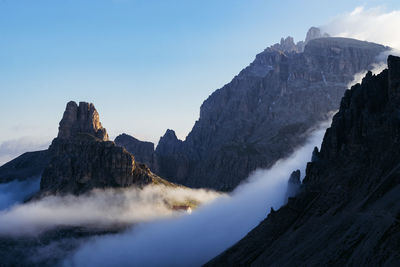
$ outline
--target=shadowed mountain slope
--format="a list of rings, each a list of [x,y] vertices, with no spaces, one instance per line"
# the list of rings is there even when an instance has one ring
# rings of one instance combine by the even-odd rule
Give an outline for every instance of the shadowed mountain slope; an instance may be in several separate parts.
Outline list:
[[[377,57],[389,48],[377,44],[344,38],[329,38],[319,32],[317,28],[312,28],[307,35],[307,42],[303,50],[304,43],[295,44],[291,37],[281,40],[280,44],[275,44],[256,56],[255,60],[224,87],[215,91],[201,106],[200,117],[187,137],[184,141],[178,140],[173,130],[168,130],[160,140],[153,157],[153,163],[149,165],[152,171],[169,180],[191,187],[206,187],[230,192],[253,171],[258,168],[267,168],[273,165],[277,160],[289,155],[293,150],[304,142],[313,126],[319,122],[328,118],[328,113],[337,110],[342,95],[356,73],[370,69],[379,61]],[[128,144],[123,145],[129,150]]]
[[[339,112],[334,116],[331,127],[326,131],[320,153],[308,164],[300,193],[294,198],[290,198],[287,205],[272,213],[245,237],[235,245],[208,263],[207,266],[382,266],[400,266],[400,92],[400,58],[388,56],[388,69],[376,76],[368,73],[361,83],[346,91],[341,103]]]

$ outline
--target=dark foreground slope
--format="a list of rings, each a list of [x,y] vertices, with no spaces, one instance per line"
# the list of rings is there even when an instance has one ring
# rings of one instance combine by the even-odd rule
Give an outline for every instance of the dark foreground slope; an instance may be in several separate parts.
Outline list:
[[[238,266],[242,265],[263,266],[337,266],[341,265],[362,266],[400,266],[400,96],[400,58],[390,56],[388,60],[388,69],[375,77],[368,73],[362,83],[347,91],[341,102],[340,111],[335,115],[331,126],[326,132],[319,155],[308,165],[302,187],[302,192],[295,198],[291,198],[286,206],[271,214],[238,243],[207,264],[209,266]]]
[[[342,95],[355,73],[372,68],[372,64],[377,62],[377,56],[388,48],[378,44],[343,38],[323,38],[313,39],[309,37],[306,44],[294,44],[293,39],[289,37],[259,54],[253,62],[243,70],[228,84],[213,93],[201,106],[200,117],[187,137],[185,141],[178,140],[173,130],[168,130],[160,140],[156,149],[153,163],[149,166],[155,173],[171,181],[193,187],[206,187],[226,191],[232,190],[255,169],[269,167],[278,160],[288,155],[307,138],[308,131],[321,120],[325,120],[330,111],[337,110]]]

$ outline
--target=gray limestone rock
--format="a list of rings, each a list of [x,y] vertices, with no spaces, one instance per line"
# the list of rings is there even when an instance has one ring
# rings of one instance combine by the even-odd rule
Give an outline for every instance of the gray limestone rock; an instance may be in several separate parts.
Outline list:
[[[93,104],[90,103],[80,102],[79,107],[73,102],[69,102],[67,106],[60,124],[58,137],[53,140],[48,152],[51,156],[50,162],[43,171],[38,197],[50,194],[81,194],[96,188],[123,187],[133,186],[142,187],[148,184],[155,183],[159,184],[172,185],[154,174],[143,164],[136,163],[134,156],[125,149],[108,140],[108,135],[105,129],[101,125],[98,114]]]
[[[99,115],[92,103],[80,102],[79,106],[73,101],[68,102],[62,119],[59,126],[58,138],[63,139],[67,139],[72,137],[79,133],[87,133],[92,135],[104,141],[110,140],[106,131],[102,126],[99,119]]]
[[[319,155],[319,160],[308,163],[301,191],[295,198],[291,198],[287,204],[266,218],[244,238],[235,245],[211,261],[205,266],[393,266],[400,266],[400,123],[399,116],[400,108],[399,87],[392,87],[400,78],[400,58],[388,56],[388,69],[376,76],[368,73],[361,83],[346,91],[342,99],[339,112],[334,116],[331,127],[326,131]]]
[[[329,34],[321,32],[321,29],[317,27],[311,27],[308,31],[306,35],[305,44],[306,44],[310,41],[314,39],[330,37]]]
[[[338,109],[341,97],[355,74],[361,71],[371,69],[373,64],[378,61],[377,56],[388,48],[382,45],[346,38],[331,38],[327,37],[309,40],[302,53],[286,47],[293,47],[294,41],[289,38],[257,55],[255,60],[229,83],[222,88],[215,91],[200,107],[200,117],[185,140],[181,141],[168,131],[161,139],[155,153],[155,172],[168,180],[192,187],[206,187],[226,191],[232,190],[253,171],[258,168],[268,168],[278,160],[287,156],[305,141],[310,130],[318,123],[328,118],[328,113]]]

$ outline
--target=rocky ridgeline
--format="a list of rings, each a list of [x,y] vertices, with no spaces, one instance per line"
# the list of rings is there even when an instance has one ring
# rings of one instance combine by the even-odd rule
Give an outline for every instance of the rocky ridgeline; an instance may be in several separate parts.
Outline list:
[[[328,118],[327,114],[339,107],[340,99],[355,73],[372,68],[372,64],[377,63],[377,56],[388,48],[381,45],[350,39],[329,37],[317,28],[311,28],[307,34],[306,41],[295,44],[293,38],[289,37],[259,53],[253,62],[239,73],[233,80],[222,88],[215,91],[201,106],[200,117],[187,137],[184,141],[178,139],[173,130],[168,130],[160,140],[155,152],[153,143],[140,141],[124,134],[115,140],[116,144],[123,146],[136,157],[137,161],[146,164],[153,172],[173,182],[193,187],[204,187],[227,191],[232,190],[253,171],[258,168],[267,168],[273,165],[276,161],[289,155],[295,148],[303,143],[314,125]],[[59,138],[68,138],[75,132],[85,132],[104,141],[109,138],[99,122],[98,115],[93,106],[78,106],[74,103],[69,103],[63,120],[60,124]],[[19,159],[17,167],[13,164],[0,167],[0,181],[9,181],[14,173],[29,175],[32,168],[30,161],[36,155],[30,155],[29,160]]]
[[[314,151],[312,162],[308,163],[300,193],[294,198],[289,198],[288,204],[270,215],[238,243],[210,262],[208,266],[333,266],[400,266],[400,260],[400,88],[400,58],[388,56],[388,69],[376,76],[368,73],[361,83],[346,91],[342,99],[339,112],[334,116],[331,127],[326,131],[320,151]]]
[[[377,62],[377,56],[388,48],[378,44],[343,38],[331,38],[316,28],[311,28],[307,35],[305,43],[294,43],[293,38],[289,37],[259,53],[253,62],[243,70],[228,84],[214,92],[201,106],[200,117],[187,137],[184,141],[178,140],[173,130],[168,130],[160,140],[154,154],[153,164],[148,165],[155,173],[171,181],[194,187],[206,187],[226,191],[232,190],[253,171],[258,168],[268,168],[278,160],[287,156],[306,140],[309,130],[318,123],[328,118],[328,113],[338,109],[341,97],[355,74],[361,71],[371,69],[373,64]],[[130,151],[139,157],[135,151]]]
[[[101,125],[98,114],[93,104],[90,103],[80,102],[78,107],[75,102],[69,102],[60,123],[58,137],[53,140],[49,148],[48,152],[51,156],[50,162],[43,171],[40,187],[40,195],[49,194],[63,194],[67,193],[80,194],[95,188],[125,187],[134,185],[140,187],[152,183],[157,183],[170,184],[153,174],[145,165],[136,162],[133,155],[123,148],[108,140],[108,136],[106,130]]]

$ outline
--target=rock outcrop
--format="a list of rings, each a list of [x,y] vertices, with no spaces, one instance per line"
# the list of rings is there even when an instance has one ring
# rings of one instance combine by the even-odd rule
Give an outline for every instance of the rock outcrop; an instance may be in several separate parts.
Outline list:
[[[123,147],[130,153],[134,156],[137,162],[142,163],[151,168],[154,164],[154,144],[151,142],[141,141],[129,135],[125,134],[120,134],[122,135],[117,136],[114,141],[118,146],[122,146]]]
[[[171,181],[193,187],[205,187],[225,191],[232,190],[253,171],[258,168],[268,168],[279,159],[288,155],[305,140],[310,129],[318,122],[326,119],[328,112],[337,110],[342,95],[348,83],[352,81],[355,73],[371,68],[373,63],[377,63],[377,55],[389,48],[381,45],[344,38],[319,38],[325,35],[316,29],[310,29],[305,47],[300,43],[295,44],[293,38],[289,37],[259,53],[253,62],[243,70],[228,84],[213,93],[201,106],[200,117],[184,142],[178,139],[171,129],[161,138],[152,158],[149,154],[150,148],[140,149],[135,141],[129,142],[133,145],[128,148],[128,143],[121,144],[133,153],[139,162],[143,162],[155,173]],[[107,133],[101,125],[94,107],[89,104],[77,105],[71,101],[68,105],[60,127],[59,138],[68,138],[82,132],[90,134],[104,141],[108,140]]]
[[[320,28],[316,27],[311,27],[308,31],[306,35],[305,41],[305,45],[306,44],[310,41],[314,39],[325,38],[330,37],[329,34],[325,33],[322,32]]]
[[[388,69],[376,76],[368,73],[361,83],[346,91],[341,103],[339,112],[334,116],[331,127],[327,129],[317,160],[308,163],[301,191],[296,197],[290,199],[287,205],[270,215],[243,239],[228,250],[210,262],[208,266],[337,266],[400,266],[400,116],[400,58],[388,56]]]
[[[92,135],[97,138],[104,141],[108,141],[109,139],[106,129],[102,127],[99,119],[99,115],[92,103],[80,102],[78,106],[73,100],[67,103],[66,109],[60,122],[59,127],[58,138],[62,139],[66,139],[74,137],[77,133],[86,133]]]
[[[201,106],[200,117],[187,137],[184,141],[179,140],[169,131],[161,138],[155,153],[156,166],[150,166],[157,174],[171,181],[183,184],[190,187],[206,187],[224,191],[232,190],[253,171],[258,168],[268,168],[279,159],[288,155],[298,146],[304,142],[310,129],[316,124],[328,118],[328,113],[337,110],[342,95],[356,73],[372,68],[372,64],[377,62],[377,56],[388,48],[377,44],[344,38],[321,38],[313,39],[316,35],[310,33],[309,40],[303,52],[296,51],[293,39],[289,38],[257,55],[255,60],[228,84],[213,93]]]
[[[101,125],[98,114],[93,104],[82,102],[77,106],[75,102],[69,102],[67,106],[60,124],[58,137],[53,140],[49,148],[49,152],[51,156],[50,162],[43,172],[40,187],[40,195],[53,194],[81,194],[95,188],[125,187],[134,185],[140,187],[153,183],[157,183],[170,184],[154,174],[144,165],[136,162],[133,155],[123,148],[108,140],[108,136],[106,131]]]
[[[295,170],[297,171],[293,171],[289,178],[288,183],[287,191],[285,197],[285,202],[289,199],[287,198],[295,197],[295,196],[298,192],[300,188],[301,182],[300,180],[301,176],[300,170]]]

